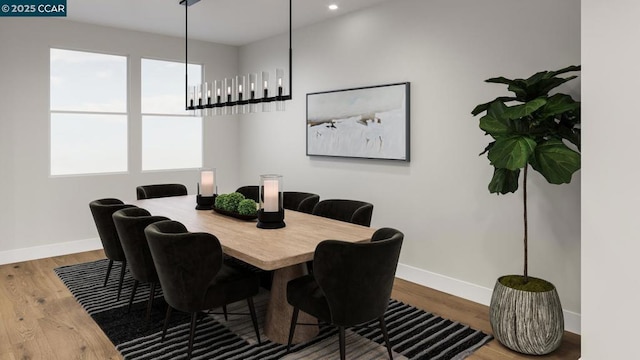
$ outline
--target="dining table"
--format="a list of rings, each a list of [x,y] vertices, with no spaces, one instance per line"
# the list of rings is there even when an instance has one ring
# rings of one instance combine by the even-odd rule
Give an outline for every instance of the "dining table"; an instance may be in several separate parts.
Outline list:
[[[225,253],[260,269],[274,272],[263,327],[265,336],[271,341],[282,344],[287,344],[293,308],[288,304],[286,297],[287,282],[307,273],[306,263],[312,260],[316,246],[322,241],[330,239],[352,242],[368,242],[376,229],[368,227],[296,211],[284,209],[284,219],[286,226],[278,229],[267,229],[257,228],[255,219],[241,219],[209,210],[196,210],[196,195],[186,195],[130,201],[129,203],[147,210],[153,215],[164,216],[183,223],[190,232],[205,232],[215,235],[220,242]],[[317,335],[319,330],[317,326],[297,326],[293,343],[308,341]],[[300,311],[298,323],[317,324],[317,319]]]

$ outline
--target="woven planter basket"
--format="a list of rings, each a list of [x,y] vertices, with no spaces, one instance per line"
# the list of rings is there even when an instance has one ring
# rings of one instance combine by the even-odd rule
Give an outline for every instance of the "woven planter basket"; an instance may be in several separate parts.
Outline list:
[[[524,354],[537,355],[547,354],[555,350],[560,346],[564,330],[564,321],[561,303],[555,287],[551,291],[543,292],[532,292],[513,289],[501,284],[498,278],[493,292],[490,307],[490,321],[495,338],[505,346],[513,350]]]

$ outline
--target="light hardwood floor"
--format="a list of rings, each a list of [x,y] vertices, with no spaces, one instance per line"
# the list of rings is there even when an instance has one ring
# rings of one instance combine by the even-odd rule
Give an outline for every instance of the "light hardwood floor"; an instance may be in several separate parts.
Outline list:
[[[53,271],[55,267],[100,259],[105,257],[102,251],[88,252],[5,265],[0,265],[0,274],[2,281],[0,288],[0,360],[52,359],[121,359],[114,346],[101,330],[75,300]],[[441,316],[465,323],[475,328],[491,333],[487,307],[402,280],[397,280],[391,297]],[[566,332],[562,346],[550,356],[524,356],[506,349],[495,340],[484,346],[468,357],[469,360],[554,359],[578,359],[580,355],[580,336]]]

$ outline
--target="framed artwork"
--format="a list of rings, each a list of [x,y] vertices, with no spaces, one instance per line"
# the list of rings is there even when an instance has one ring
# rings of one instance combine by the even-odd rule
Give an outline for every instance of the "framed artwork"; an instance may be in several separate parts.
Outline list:
[[[312,93],[307,93],[307,132],[306,151],[308,156],[325,156],[409,161],[409,128],[410,82]]]

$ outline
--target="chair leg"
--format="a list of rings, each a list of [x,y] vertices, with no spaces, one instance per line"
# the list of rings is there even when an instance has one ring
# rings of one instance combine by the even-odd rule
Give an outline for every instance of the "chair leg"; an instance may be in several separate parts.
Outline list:
[[[109,260],[109,262],[103,287],[106,287],[113,264],[113,260]]]
[[[168,327],[169,320],[172,312],[172,307],[169,305],[167,305],[167,309],[164,323],[163,328],[162,336],[161,338],[161,342],[163,342],[165,338],[167,329]]]
[[[228,316],[227,307],[228,306],[224,305],[222,307],[224,315],[225,321],[228,321]]]
[[[156,287],[157,283],[154,282],[150,284],[150,291],[149,298],[147,304],[146,314],[145,317],[145,321],[149,321],[153,304],[154,296],[155,298]]]
[[[123,260],[122,263],[119,283],[117,295],[117,301],[119,301],[123,283],[124,276],[126,268],[126,260]]]
[[[193,346],[195,330],[196,329],[197,317],[198,313],[194,312],[193,314],[192,312],[191,324],[189,341],[188,346],[188,354],[187,359],[190,359],[191,357]]]
[[[339,328],[339,338],[340,356],[341,360],[345,360],[346,359],[345,342],[345,329],[342,325]]]
[[[258,344],[261,344],[261,341],[256,312],[254,304],[252,297],[248,297],[247,300],[254,328],[254,330],[256,334],[258,342]]]
[[[289,352],[291,344],[293,339],[299,311],[298,307],[294,307],[293,310],[288,340],[287,347],[287,352]]]
[[[137,280],[135,280],[133,286],[127,309],[127,313],[129,313],[131,309],[132,303],[134,299],[139,283]]]
[[[384,317],[385,316],[381,316],[379,319],[380,325],[383,335],[388,352],[389,356],[389,359],[391,360],[393,359],[392,350],[385,322]]]

